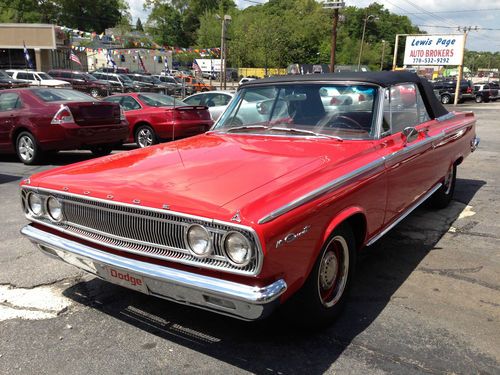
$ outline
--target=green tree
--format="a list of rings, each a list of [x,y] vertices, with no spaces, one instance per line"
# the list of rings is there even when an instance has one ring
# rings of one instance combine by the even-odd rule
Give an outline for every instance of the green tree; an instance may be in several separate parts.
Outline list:
[[[166,3],[158,3],[153,6],[146,25],[146,31],[153,37],[154,41],[162,45],[177,46],[183,46],[185,41],[184,38],[182,24],[182,16],[178,9],[175,8],[171,5]]]
[[[144,30],[141,19],[139,17],[136,22],[135,30],[138,31],[144,31]]]

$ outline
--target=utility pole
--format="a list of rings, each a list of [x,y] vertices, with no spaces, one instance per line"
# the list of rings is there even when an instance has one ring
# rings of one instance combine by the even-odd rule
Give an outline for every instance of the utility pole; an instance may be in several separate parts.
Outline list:
[[[338,0],[333,1],[326,1],[322,4],[324,9],[334,9],[333,15],[332,36],[331,44],[330,63],[330,72],[335,73],[335,55],[337,40],[337,30],[339,18],[339,9],[345,7],[345,2]]]
[[[382,50],[380,66],[380,71],[384,70],[383,69],[384,57],[385,53],[385,49],[386,41],[384,40],[382,40]]]
[[[216,14],[217,19],[221,20],[221,71],[220,88],[221,90],[226,88],[226,64],[227,50],[226,39],[227,41],[226,34],[226,29],[227,23],[229,23],[232,19],[230,15],[225,15],[222,17]]]
[[[374,22],[380,18],[374,15],[367,15],[364,20],[364,24],[363,28],[362,37],[359,54],[358,61],[357,69],[358,73],[360,71],[361,61],[363,51],[363,47],[366,29],[367,22],[372,18],[373,18]]]
[[[463,31],[463,36],[462,55],[458,69],[457,80],[456,84],[454,101],[454,105],[455,107],[458,103],[459,96],[460,92],[460,86],[463,75],[463,64],[465,52],[465,48],[467,36],[468,32],[472,30],[471,26],[467,26],[463,27],[458,27],[458,31]],[[474,30],[477,30],[477,26],[476,26]]]

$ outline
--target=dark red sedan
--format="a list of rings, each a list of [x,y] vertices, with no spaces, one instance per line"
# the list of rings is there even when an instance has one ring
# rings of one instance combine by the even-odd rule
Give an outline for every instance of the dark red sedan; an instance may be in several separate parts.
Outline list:
[[[45,152],[62,150],[79,149],[89,149],[97,156],[102,156],[110,153],[113,148],[127,140],[128,134],[128,125],[124,113],[117,104],[98,101],[87,95],[77,91],[66,89],[44,88],[7,89],[0,93],[0,153],[11,153],[16,152],[20,160],[26,164],[33,164],[39,161]]]
[[[166,95],[151,93],[131,93],[129,94],[120,94],[111,96],[104,99],[107,102],[119,103],[125,112],[129,124],[130,130],[129,141],[137,143],[139,147],[146,147],[157,143],[163,140],[174,140],[191,136],[203,133],[209,130],[213,123],[207,106],[192,106],[188,105],[182,101]]]

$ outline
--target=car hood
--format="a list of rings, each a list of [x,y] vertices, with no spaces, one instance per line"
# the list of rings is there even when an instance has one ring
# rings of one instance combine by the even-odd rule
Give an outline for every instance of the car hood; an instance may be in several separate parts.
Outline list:
[[[209,133],[179,141],[112,155],[55,169],[32,176],[31,184],[40,187],[67,191],[76,194],[157,208],[167,206],[174,211],[224,220],[229,220],[240,209],[258,199],[269,200],[269,195],[280,194],[280,188],[295,181],[312,181],[319,171],[329,165],[339,163],[350,156],[343,142],[332,140],[291,139],[287,137],[258,137],[243,135],[228,135]],[[332,158],[332,153],[338,153],[339,158]]]
[[[54,85],[52,86],[61,85],[61,86],[64,85],[68,86],[72,85],[68,82],[60,80],[52,79],[48,80],[45,80],[41,81],[41,84],[44,85]]]

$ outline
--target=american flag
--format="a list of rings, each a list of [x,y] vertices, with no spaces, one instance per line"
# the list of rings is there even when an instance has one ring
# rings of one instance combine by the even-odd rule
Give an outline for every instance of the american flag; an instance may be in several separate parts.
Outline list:
[[[33,69],[33,65],[30,58],[28,51],[24,42],[23,40],[24,51],[24,55],[27,65],[30,69]]]
[[[202,71],[196,60],[194,60],[192,66],[196,73],[202,74],[200,73],[202,73]]]
[[[76,54],[75,55],[73,51],[70,51],[69,59],[76,63],[80,65],[82,65],[80,60]]]
[[[106,56],[107,58],[107,65],[111,67],[116,69],[116,64],[111,54],[111,50],[108,50],[108,52]]]
[[[144,73],[147,73],[147,70],[142,59],[141,55],[138,53],[137,52],[137,56],[139,60],[141,67]]]

